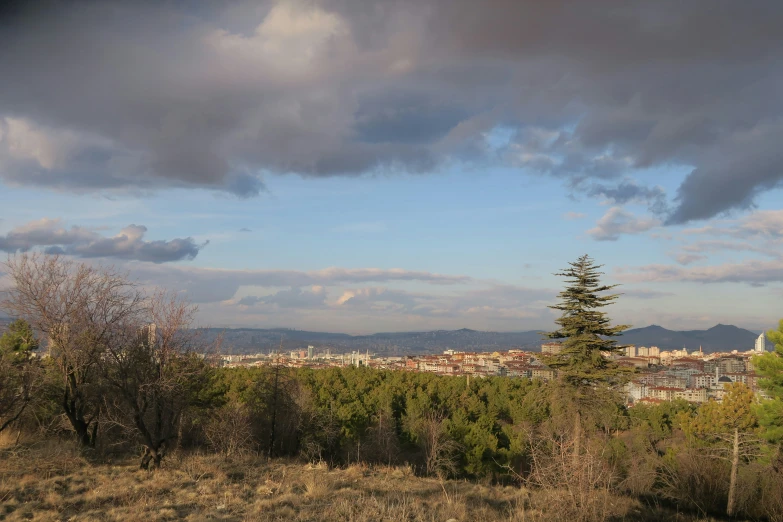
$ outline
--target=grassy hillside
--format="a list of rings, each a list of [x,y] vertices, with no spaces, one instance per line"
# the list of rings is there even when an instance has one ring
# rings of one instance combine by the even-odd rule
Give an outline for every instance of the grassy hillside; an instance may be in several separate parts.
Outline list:
[[[33,447],[4,449],[0,459],[0,520],[22,520],[45,521],[57,520],[90,521],[139,520],[152,521],[177,520],[362,521],[517,521],[562,520],[569,500],[553,492],[529,492],[522,488],[415,477],[409,467],[372,467],[356,465],[335,469],[293,461],[271,461],[251,456],[228,459],[214,455],[172,455],[157,472],[139,471],[134,461],[90,463],[69,443],[50,441]],[[608,495],[602,499],[600,508],[608,520],[704,520],[648,506],[627,498]]]

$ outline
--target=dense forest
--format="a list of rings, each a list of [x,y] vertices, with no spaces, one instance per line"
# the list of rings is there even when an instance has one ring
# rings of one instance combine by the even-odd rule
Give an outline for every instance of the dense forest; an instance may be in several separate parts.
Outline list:
[[[188,327],[195,310],[169,293],[146,294],[121,274],[48,256],[24,255],[9,260],[8,268],[15,285],[9,292],[3,308],[16,319],[0,339],[0,431],[19,440],[75,440],[93,461],[141,453],[140,466],[154,473],[173,452],[211,452],[229,459],[253,453],[270,459],[294,458],[335,467],[356,464],[411,467],[418,475],[561,492],[561,502],[580,520],[600,519],[607,495],[624,495],[703,514],[739,516],[756,520],[783,520],[783,407],[783,330],[769,332],[777,350],[755,360],[770,399],[760,400],[742,384],[730,384],[723,400],[698,406],[682,401],[626,407],[621,392],[628,371],[611,364],[604,354],[623,348],[613,340],[626,326],[613,326],[600,308],[615,301],[611,286],[601,286],[598,269],[585,255],[563,272],[567,284],[555,308],[563,313],[550,337],[564,340],[563,351],[546,362],[559,373],[554,381],[496,377],[475,379],[410,372],[379,371],[367,368],[293,369],[275,363],[255,368],[220,368],[208,354],[219,352],[219,346],[204,346]],[[34,357],[43,335],[48,341],[48,357]]]

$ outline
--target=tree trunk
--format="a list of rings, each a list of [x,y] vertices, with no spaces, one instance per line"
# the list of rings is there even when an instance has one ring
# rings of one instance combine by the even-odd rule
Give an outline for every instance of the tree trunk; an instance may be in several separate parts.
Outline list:
[[[152,470],[160,468],[161,456],[158,452],[147,447],[143,453],[140,465],[140,469],[147,470]]]
[[[66,383],[66,389],[61,404],[66,415],[73,428],[82,447],[86,448],[90,448],[95,446],[97,435],[97,422],[92,428],[92,435],[90,432],[90,422],[86,420],[84,412],[84,402],[80,396],[75,392],[69,390],[70,383]]]
[[[164,448],[162,447],[156,450],[146,446],[141,458],[140,469],[149,470],[155,470],[159,469],[164,453]]]
[[[142,454],[140,465],[140,470],[145,470],[149,469],[149,466],[152,459],[152,453],[149,447],[145,447],[145,448]]]
[[[733,516],[735,511],[736,493],[736,488],[739,460],[739,432],[738,428],[735,428],[734,432],[730,482],[728,495],[727,512],[727,516]]]
[[[0,432],[11,426],[15,422],[19,419],[27,406],[26,402],[16,413],[16,414],[9,418],[4,422],[0,426]]]
[[[82,447],[87,448],[93,447],[96,439],[90,435],[89,426],[77,413],[66,407],[65,413],[77,435],[77,438]]]
[[[160,451],[155,451],[153,456],[151,466],[152,464],[152,469],[156,470],[160,468],[161,460],[162,462],[163,455]]]
[[[778,445],[772,466],[775,472],[779,473],[783,473],[783,446]]]
[[[575,416],[574,429],[573,454],[573,470],[575,471],[579,469],[579,465],[581,448],[581,433],[582,429],[581,422],[581,413],[578,409]]]

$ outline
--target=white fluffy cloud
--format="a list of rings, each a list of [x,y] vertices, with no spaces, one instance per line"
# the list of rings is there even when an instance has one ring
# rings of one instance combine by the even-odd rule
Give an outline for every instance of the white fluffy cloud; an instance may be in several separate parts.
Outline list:
[[[621,235],[628,234],[636,234],[648,231],[653,228],[661,225],[660,220],[653,218],[640,218],[625,210],[621,207],[616,206],[610,208],[597,222],[595,227],[587,231],[592,238],[599,241],[616,241]]]

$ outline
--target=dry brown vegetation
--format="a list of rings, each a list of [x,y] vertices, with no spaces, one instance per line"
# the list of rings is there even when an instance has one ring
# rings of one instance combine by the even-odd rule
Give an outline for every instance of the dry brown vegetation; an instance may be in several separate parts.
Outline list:
[[[85,521],[136,520],[193,520],[396,521],[530,521],[563,519],[568,507],[567,492],[541,491],[530,492],[523,488],[416,477],[410,467],[372,467],[356,465],[336,469],[289,460],[268,460],[254,456],[223,457],[216,455],[176,453],[164,461],[161,469],[154,472],[139,470],[135,460],[97,463],[88,461],[76,446],[67,442],[49,440],[23,446],[8,446],[0,452],[0,520],[62,520]],[[697,520],[658,509],[654,509],[627,498],[613,496],[606,499],[606,520]]]

